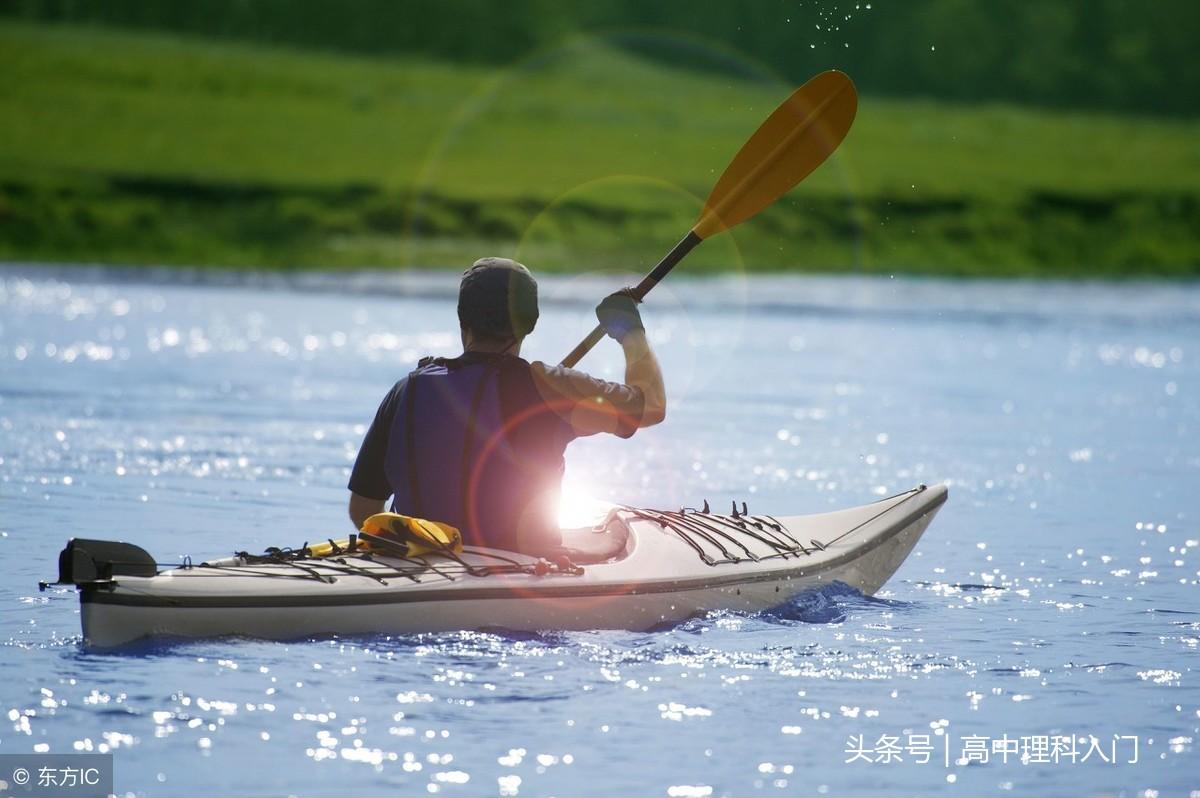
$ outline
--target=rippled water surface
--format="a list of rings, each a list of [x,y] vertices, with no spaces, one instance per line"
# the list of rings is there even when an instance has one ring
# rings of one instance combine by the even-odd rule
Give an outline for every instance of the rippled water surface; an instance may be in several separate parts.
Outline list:
[[[949,484],[952,496],[912,556],[877,598],[835,587],[758,615],[714,613],[656,633],[457,634],[276,643],[229,640],[154,645],[109,655],[81,647],[77,599],[71,590],[37,591],[36,580],[56,575],[56,554],[68,536],[113,537],[141,544],[165,562],[345,534],[345,481],[359,442],[381,396],[423,354],[456,352],[453,279],[439,275],[219,279],[6,266],[0,278],[0,752],[114,751],[119,794],[341,796],[391,786],[401,794],[706,796],[856,794],[871,788],[916,794],[1197,795],[1200,788],[1200,590],[1200,286],[1169,284],[1109,286],[870,279],[768,278],[665,284],[645,308],[672,394],[668,422],[628,440],[581,440],[569,450],[568,494],[661,507],[745,499],[754,511],[786,515],[857,504],[924,482]],[[608,283],[544,279],[544,317],[525,354],[554,361],[590,326],[588,305]],[[584,361],[588,369],[616,377],[619,354],[610,343]],[[1075,736],[1077,755],[1039,761],[1038,743]],[[983,745],[988,763],[957,761]],[[1019,753],[1002,762],[1007,737]]]

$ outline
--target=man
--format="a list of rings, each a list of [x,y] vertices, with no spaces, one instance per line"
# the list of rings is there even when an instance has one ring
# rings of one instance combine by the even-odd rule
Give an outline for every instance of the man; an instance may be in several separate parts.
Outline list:
[[[604,331],[622,345],[626,361],[625,384],[606,382],[574,370],[525,360],[519,356],[523,339],[534,329],[538,316],[537,283],[522,264],[503,258],[482,258],[464,273],[460,286],[458,309],[464,353],[456,358],[426,358],[385,397],[363,442],[350,479],[349,515],[357,528],[373,513],[382,512],[390,496],[394,512],[444,522],[459,528],[465,543],[533,554],[550,553],[561,542],[555,517],[567,445],[576,438],[604,432],[627,438],[639,428],[657,424],[665,418],[665,390],[660,369],[647,340],[636,302],[625,290],[607,297],[595,310]]]

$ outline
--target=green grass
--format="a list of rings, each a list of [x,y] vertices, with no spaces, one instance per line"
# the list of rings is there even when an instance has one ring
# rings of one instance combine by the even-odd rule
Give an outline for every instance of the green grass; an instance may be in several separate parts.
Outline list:
[[[688,229],[701,201],[731,155],[789,89],[655,66],[594,39],[579,39],[501,72],[426,61],[373,60],[144,34],[0,23],[0,257],[264,267],[459,266],[484,252],[515,254],[540,269],[642,268]],[[1046,113],[999,106],[964,107],[865,98],[852,133],[833,159],[775,207],[689,258],[689,269],[790,269],[1065,275],[1200,274],[1200,124],[1098,115]]]

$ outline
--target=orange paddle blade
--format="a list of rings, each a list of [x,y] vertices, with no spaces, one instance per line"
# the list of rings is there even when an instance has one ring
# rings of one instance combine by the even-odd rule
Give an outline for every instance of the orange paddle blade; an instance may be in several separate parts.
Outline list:
[[[857,111],[857,94],[852,80],[843,72],[831,70],[817,75],[798,89],[774,111],[739,151],[713,189],[692,231],[702,239],[732,227],[750,218],[772,203],[806,177],[835,150],[848,133]]]

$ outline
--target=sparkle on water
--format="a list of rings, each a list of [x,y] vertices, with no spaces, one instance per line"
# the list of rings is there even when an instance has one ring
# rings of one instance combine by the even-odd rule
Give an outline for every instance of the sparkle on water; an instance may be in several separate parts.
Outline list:
[[[443,275],[315,275],[206,278],[147,272],[174,284],[142,283],[125,273],[10,266],[0,272],[0,643],[0,753],[99,751],[116,755],[119,795],[234,794],[332,796],[387,787],[444,795],[638,795],[855,794],[884,786],[899,793],[1188,794],[1197,782],[1200,512],[1199,287],[1173,284],[1094,285],[869,279],[769,278],[666,282],[645,309],[669,381],[669,421],[630,440],[589,439],[571,447],[563,520],[584,521],[610,500],[670,508],[743,499],[761,513],[808,512],[857,503],[922,482],[948,482],[953,496],[907,563],[876,598],[837,586],[759,614],[713,613],[655,633],[463,633],[268,643],[257,641],[158,642],[107,655],[82,649],[74,592],[36,589],[68,536],[116,537],[143,545],[166,562],[346,533],[344,482],[379,398],[422,354],[454,352],[453,280]],[[965,736],[1137,736],[1138,763],[960,763],[957,753]],[[552,361],[590,326],[588,304],[611,280],[544,280],[545,313],[527,354]],[[848,763],[851,737],[924,737],[939,743],[930,762]],[[610,378],[621,374],[616,348],[604,345],[583,365]],[[951,737],[955,755],[943,763],[941,741]]]

